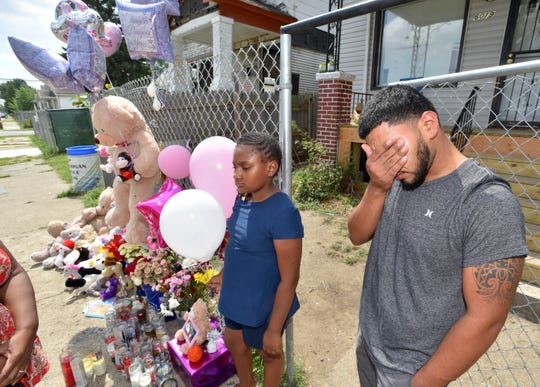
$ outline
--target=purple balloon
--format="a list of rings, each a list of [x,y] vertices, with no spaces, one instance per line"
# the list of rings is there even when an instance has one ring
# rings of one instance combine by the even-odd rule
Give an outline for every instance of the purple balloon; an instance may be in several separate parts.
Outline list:
[[[116,0],[117,7],[125,39],[130,57],[135,60],[143,58],[152,59],[162,59],[174,63],[174,58],[167,16],[166,5],[163,1],[153,4],[143,5],[128,3],[120,0]]]
[[[23,66],[33,75],[38,79],[49,86],[58,93],[75,94],[79,94],[84,92],[84,88],[73,76],[70,70],[69,63],[60,55],[49,49],[15,37],[9,36],[8,39],[13,51]]]
[[[166,6],[166,13],[169,15],[176,16],[180,16],[181,14],[178,0],[165,0]],[[157,3],[163,0],[131,0],[131,3],[136,4],[144,5],[153,4]]]
[[[68,38],[67,47],[67,53],[71,72],[74,78],[88,90],[91,92],[96,92],[102,90],[105,82],[106,74],[106,62],[104,52],[96,40],[90,34],[86,28],[76,25],[71,28]]]

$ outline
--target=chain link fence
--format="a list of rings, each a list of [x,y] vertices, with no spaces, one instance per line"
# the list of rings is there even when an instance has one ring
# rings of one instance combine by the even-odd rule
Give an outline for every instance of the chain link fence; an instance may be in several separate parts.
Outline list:
[[[278,138],[279,134],[279,93],[270,84],[279,85],[279,45],[273,42],[238,50],[229,58],[209,58],[167,67],[156,74],[139,79],[105,91],[95,97],[94,101],[106,95],[117,95],[131,100],[145,117],[158,143],[164,147],[171,144],[181,144],[193,149],[204,139],[213,136],[223,136],[236,141],[242,134],[254,131],[266,132]],[[152,82],[155,87],[155,97],[149,96],[148,87]]]
[[[484,79],[421,85],[422,91],[434,104],[438,111],[442,126],[448,131],[450,137],[463,153],[495,171],[507,180],[521,203],[526,223],[526,239],[530,251],[516,298],[504,327],[493,346],[470,370],[451,385],[478,386],[536,386],[540,380],[540,262],[540,160],[539,122],[534,120],[539,114],[540,92],[540,79],[534,72],[495,79]]]

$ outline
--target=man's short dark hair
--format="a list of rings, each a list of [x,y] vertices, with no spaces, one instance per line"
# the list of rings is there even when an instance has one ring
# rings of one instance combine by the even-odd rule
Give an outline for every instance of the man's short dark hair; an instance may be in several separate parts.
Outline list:
[[[428,99],[414,88],[409,86],[401,85],[396,85],[392,86],[388,86],[376,94],[365,106],[359,118],[358,130],[360,138],[365,139],[372,129],[380,125],[381,123],[386,122],[390,125],[400,124],[413,118],[419,118],[426,111],[432,111],[436,113],[434,106]]]

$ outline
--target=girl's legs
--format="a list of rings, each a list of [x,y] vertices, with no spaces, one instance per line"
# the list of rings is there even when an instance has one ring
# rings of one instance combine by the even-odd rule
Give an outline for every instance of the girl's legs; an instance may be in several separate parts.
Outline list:
[[[252,370],[252,358],[250,346],[247,346],[243,339],[242,330],[237,330],[226,327],[224,333],[224,340],[227,347],[233,358],[238,375],[240,380],[239,387],[256,387],[256,382]]]
[[[270,356],[265,352],[260,350],[259,352],[264,362],[264,387],[279,387],[280,385],[284,370],[284,354],[282,350],[279,355],[275,356]]]

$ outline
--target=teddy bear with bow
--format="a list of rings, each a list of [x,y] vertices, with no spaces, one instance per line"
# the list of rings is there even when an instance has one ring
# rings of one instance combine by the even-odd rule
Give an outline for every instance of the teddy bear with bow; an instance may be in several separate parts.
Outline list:
[[[128,244],[138,244],[146,242],[149,232],[149,224],[136,207],[137,203],[148,199],[153,195],[155,187],[160,183],[160,172],[158,164],[159,147],[143,115],[131,101],[119,96],[106,96],[95,103],[92,109],[92,122],[96,131],[95,142],[99,145],[108,147],[112,161],[116,161],[123,152],[131,158],[133,173],[139,175],[139,179],[129,179],[115,178],[113,184],[114,207],[107,214],[105,220],[109,227],[126,227],[124,238]],[[121,167],[113,163],[113,172],[118,176],[122,175]]]

